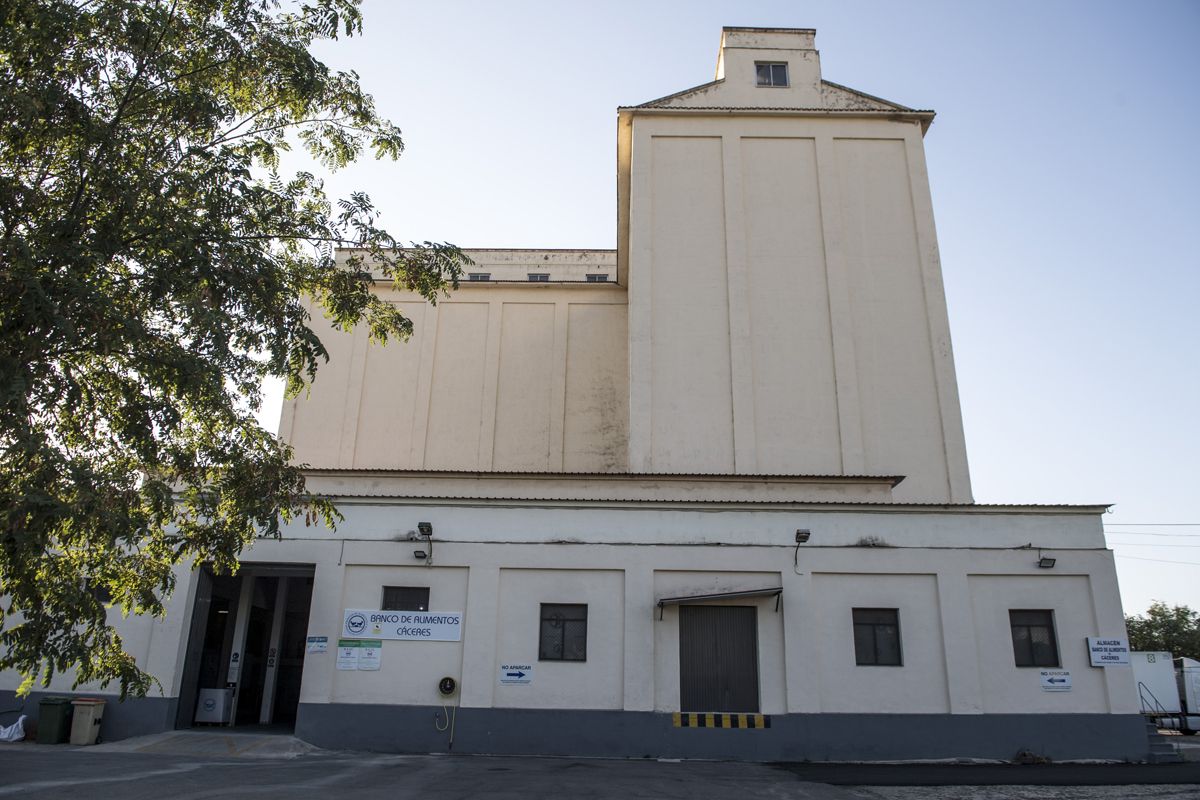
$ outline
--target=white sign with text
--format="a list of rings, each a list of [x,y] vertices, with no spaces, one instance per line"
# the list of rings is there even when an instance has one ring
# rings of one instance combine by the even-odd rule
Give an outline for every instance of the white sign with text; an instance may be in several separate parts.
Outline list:
[[[353,638],[372,638],[409,641],[461,641],[462,612],[385,611],[360,609],[345,609],[342,636]]]
[[[1114,637],[1109,638],[1097,637],[1086,637],[1091,665],[1097,667],[1125,665],[1130,665],[1130,660],[1128,640],[1124,638]]]

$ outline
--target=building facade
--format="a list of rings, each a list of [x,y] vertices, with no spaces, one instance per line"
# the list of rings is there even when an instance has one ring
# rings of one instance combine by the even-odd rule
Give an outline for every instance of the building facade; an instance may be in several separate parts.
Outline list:
[[[230,724],[291,723],[299,737],[323,746],[401,752],[523,753],[786,760],[1008,759],[1023,749],[1053,758],[1143,759],[1148,746],[1128,666],[1092,667],[1085,638],[1126,635],[1113,558],[1104,541],[1100,506],[1001,506],[973,504],[923,145],[932,116],[823,80],[812,30],[726,28],[713,82],[618,112],[618,238],[616,251],[480,250],[462,288],[437,305],[380,287],[416,324],[409,343],[373,346],[362,331],[321,330],[331,357],[309,394],[285,403],[279,431],[310,469],[310,488],[335,499],[345,518],[336,531],[296,525],[248,550],[238,577],[184,572],[166,620],[121,622],[131,652],[164,683],[164,695],[110,708],[110,736],[185,726],[228,703]]]

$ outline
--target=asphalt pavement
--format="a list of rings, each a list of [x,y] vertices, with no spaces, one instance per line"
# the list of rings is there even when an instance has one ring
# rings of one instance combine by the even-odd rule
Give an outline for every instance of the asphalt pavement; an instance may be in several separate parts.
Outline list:
[[[1080,800],[1096,798],[1151,800],[1200,799],[1200,761],[1174,765],[1072,764],[1021,766],[998,764],[758,764],[734,762],[630,760],[522,757],[384,755],[320,750],[291,737],[224,733],[175,732],[91,747],[23,743],[0,746],[0,797],[145,800],[192,800],[331,796],[368,800],[487,798],[493,800],[548,798],[701,800],[734,797],[846,800]]]

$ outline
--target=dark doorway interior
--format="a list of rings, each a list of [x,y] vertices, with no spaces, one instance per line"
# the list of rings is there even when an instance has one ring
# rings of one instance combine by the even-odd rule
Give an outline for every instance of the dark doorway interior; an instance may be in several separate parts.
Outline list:
[[[313,580],[311,567],[245,566],[238,576],[217,576],[204,569],[199,575],[176,723],[177,727],[191,727],[195,721],[198,702],[210,690],[227,690],[236,710],[228,724],[294,727],[299,698]]]
[[[681,605],[679,609],[680,663],[680,710],[686,712],[758,713],[759,709],[758,662],[757,657],[757,609],[753,606],[717,606]]]

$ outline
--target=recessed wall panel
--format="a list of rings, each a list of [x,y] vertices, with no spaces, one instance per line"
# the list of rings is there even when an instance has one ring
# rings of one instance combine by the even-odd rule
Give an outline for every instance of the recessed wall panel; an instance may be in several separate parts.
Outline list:
[[[814,140],[808,138],[742,138],[743,197],[750,320],[752,342],[755,439],[759,472],[834,474],[841,470],[837,401],[825,258]]]
[[[551,396],[554,365],[555,304],[505,303],[502,307],[500,354],[492,468],[500,470],[526,470],[541,471],[549,469]]]
[[[295,408],[291,431],[281,432],[295,450],[295,461],[318,467],[339,467],[343,429],[347,413],[353,414],[357,410],[346,408],[356,334],[335,329],[318,308],[313,308],[310,324],[329,354],[329,360],[321,364],[312,386],[293,400]]]
[[[655,471],[704,472],[732,472],[734,468],[722,142],[716,137],[657,137],[652,140],[652,288],[651,399],[652,461]]]
[[[902,487],[906,492],[929,502],[948,497],[947,471],[922,274],[913,213],[911,182],[903,139],[840,139],[835,141],[844,254],[848,276],[866,472],[910,475]]]
[[[601,472],[624,471],[627,467],[629,408],[627,327],[627,309],[626,305],[571,303],[568,308],[568,328],[563,468],[567,471]]]
[[[431,469],[479,469],[479,446],[487,339],[489,306],[485,303],[444,303],[439,305],[437,333],[425,449],[425,467]]]
[[[392,339],[387,345],[369,344],[366,354],[363,389],[360,403],[354,463],[355,468],[395,468],[399,465],[407,466],[412,440],[421,358],[420,334],[427,307],[425,303],[399,303],[399,310],[414,323],[414,335],[407,341]]]

